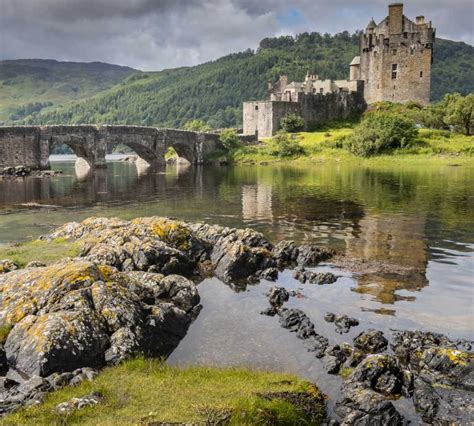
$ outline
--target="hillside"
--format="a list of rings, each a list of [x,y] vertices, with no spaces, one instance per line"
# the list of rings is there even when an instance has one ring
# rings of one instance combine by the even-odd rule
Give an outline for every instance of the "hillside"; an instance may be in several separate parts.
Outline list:
[[[57,108],[51,107],[42,112],[32,114],[18,123],[35,124],[58,123],[112,123],[180,127],[188,120],[198,118],[205,120],[214,128],[241,125],[241,106],[243,101],[260,99],[264,97],[268,80],[276,80],[280,74],[288,74],[291,80],[302,80],[307,70],[317,72],[321,78],[343,79],[348,77],[348,65],[358,50],[359,35],[345,32],[333,36],[316,33],[305,33],[295,37],[287,36],[263,39],[257,52],[249,50],[227,56],[215,61],[196,66],[153,72],[141,73],[130,76],[112,88],[99,93],[90,98]],[[464,43],[437,39],[433,72],[432,96],[435,101],[448,92],[457,91],[464,93],[474,92],[474,48]]]
[[[32,113],[48,107],[57,106],[62,103],[86,98],[115,85],[131,74],[138,71],[131,68],[96,62],[89,63],[60,62],[53,60],[46,60],[30,59],[28,60],[10,60],[0,61],[0,121],[20,119]]]

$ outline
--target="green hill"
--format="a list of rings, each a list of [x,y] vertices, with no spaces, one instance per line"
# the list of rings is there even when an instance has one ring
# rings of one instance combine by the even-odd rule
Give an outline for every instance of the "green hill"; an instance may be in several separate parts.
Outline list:
[[[275,81],[280,74],[288,74],[291,80],[302,80],[307,70],[318,73],[321,78],[343,79],[348,77],[348,65],[358,51],[359,34],[345,32],[333,36],[316,33],[304,33],[295,37],[287,36],[263,39],[256,53],[250,50],[229,55],[215,61],[192,67],[186,67],[161,71],[133,74],[115,86],[84,100],[73,102],[58,108],[50,107],[40,112],[34,112],[17,123],[34,124],[59,123],[109,123],[181,127],[186,121],[198,118],[206,121],[214,128],[240,125],[242,120],[242,101],[264,98],[268,80]],[[474,92],[474,48],[464,43],[437,39],[433,72],[432,96],[435,101],[448,92],[457,91],[464,93]]]
[[[54,60],[47,60],[30,59],[26,60],[10,60],[0,61],[0,121],[21,119],[30,114],[45,108],[57,106],[61,104],[90,97],[97,93],[115,85],[131,74],[138,72],[131,68],[96,62],[90,63],[59,62]]]

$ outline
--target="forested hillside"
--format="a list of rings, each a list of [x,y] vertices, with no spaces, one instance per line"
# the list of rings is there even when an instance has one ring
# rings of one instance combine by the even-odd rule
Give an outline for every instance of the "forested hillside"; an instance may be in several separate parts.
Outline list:
[[[242,120],[242,101],[262,99],[265,94],[268,80],[275,81],[280,74],[288,74],[291,80],[303,80],[306,71],[316,72],[322,78],[342,79],[348,76],[348,65],[358,51],[359,35],[345,32],[333,36],[316,33],[305,33],[295,37],[288,36],[264,39],[256,52],[249,50],[227,56],[215,61],[196,66],[154,72],[138,73],[130,76],[121,83],[90,98],[59,107],[49,106],[40,112],[34,112],[16,123],[33,124],[60,123],[112,123],[177,127],[192,119],[202,119],[215,128],[240,125]],[[458,91],[464,94],[474,91],[474,48],[464,43],[437,39],[433,72],[432,96],[436,101],[448,92]]]
[[[7,120],[18,120],[46,108],[90,97],[115,85],[131,74],[138,72],[131,68],[95,62],[91,63],[60,62],[53,60],[28,59],[26,60],[12,60],[0,61],[0,122]]]

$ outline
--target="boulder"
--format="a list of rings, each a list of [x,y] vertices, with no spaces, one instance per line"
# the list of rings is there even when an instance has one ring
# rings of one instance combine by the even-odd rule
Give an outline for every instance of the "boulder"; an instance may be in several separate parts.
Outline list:
[[[362,332],[354,338],[354,346],[358,349],[364,352],[372,354],[381,352],[385,351],[388,345],[388,340],[384,336],[382,331],[379,331],[370,329],[367,331]]]
[[[8,366],[28,376],[36,375],[44,377],[56,373],[61,373],[84,367],[100,367],[106,364],[114,364],[128,357],[143,353],[159,356],[167,356],[185,334],[200,300],[195,284],[183,277],[140,272],[123,273],[112,267],[81,259],[71,259],[48,266],[14,271],[0,276],[0,320],[12,326],[4,347]]]

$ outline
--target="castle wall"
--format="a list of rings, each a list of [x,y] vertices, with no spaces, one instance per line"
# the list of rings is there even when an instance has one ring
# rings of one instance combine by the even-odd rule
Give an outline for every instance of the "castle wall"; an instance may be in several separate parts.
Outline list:
[[[272,137],[280,128],[280,121],[288,114],[295,114],[301,116],[305,122],[305,130],[310,130],[329,121],[345,119],[364,110],[366,106],[363,95],[363,81],[351,82],[351,86],[355,87],[357,91],[352,91],[342,90],[338,92],[329,93],[325,95],[319,94],[310,94],[298,93],[298,102],[278,101],[250,102],[244,103],[244,134],[254,134],[258,130],[258,137]]]

